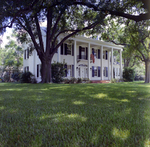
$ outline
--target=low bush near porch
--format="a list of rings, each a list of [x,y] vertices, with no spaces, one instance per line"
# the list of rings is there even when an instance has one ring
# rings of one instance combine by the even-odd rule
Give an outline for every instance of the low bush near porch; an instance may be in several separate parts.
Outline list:
[[[0,83],[0,147],[8,146],[31,147],[51,146],[58,147],[56,146],[65,147],[98,147],[102,146],[104,147],[108,146],[113,147],[125,147],[129,146],[134,147],[145,146],[149,147],[150,141],[150,84],[145,84],[141,82],[133,82],[129,83],[98,84],[35,84],[37,85],[29,84],[20,84]]]

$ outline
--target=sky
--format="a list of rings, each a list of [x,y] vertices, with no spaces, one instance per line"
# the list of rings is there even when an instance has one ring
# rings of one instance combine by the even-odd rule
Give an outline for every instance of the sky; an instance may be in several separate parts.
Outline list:
[[[8,42],[7,36],[10,36],[12,33],[12,28],[7,28],[5,34],[4,32],[3,36],[0,36],[0,38],[1,38],[3,42],[2,41],[1,47],[5,47],[5,46]]]

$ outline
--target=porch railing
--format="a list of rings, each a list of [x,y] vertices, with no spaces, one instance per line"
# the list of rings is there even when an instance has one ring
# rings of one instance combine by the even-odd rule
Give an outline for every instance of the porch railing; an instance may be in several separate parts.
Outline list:
[[[87,60],[87,56],[85,55],[77,55],[77,59],[80,59]]]

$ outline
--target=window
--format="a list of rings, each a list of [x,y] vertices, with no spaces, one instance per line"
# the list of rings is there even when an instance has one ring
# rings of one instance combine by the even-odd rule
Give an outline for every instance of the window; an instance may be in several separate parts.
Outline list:
[[[67,65],[67,77],[71,77],[72,76],[72,72],[71,65]]]
[[[61,54],[64,55],[71,55],[72,51],[72,44],[68,44],[64,43],[63,45],[62,43],[61,50]]]
[[[98,58],[98,50],[93,48],[92,49],[92,55],[94,50],[94,58]]]
[[[103,67],[103,76],[108,77],[108,67]]]
[[[94,76],[95,76],[99,75],[96,73],[98,72],[97,67],[94,67]]]
[[[69,44],[67,44],[67,55],[71,55],[71,47],[73,47]]]
[[[94,76],[99,77],[100,77],[100,66],[96,67],[98,66],[92,66],[92,77],[96,77]]]
[[[41,71],[40,73],[41,68],[41,64],[37,64],[37,77],[41,76]]]
[[[24,50],[24,59],[29,59],[29,49],[25,49],[27,50]]]
[[[29,70],[29,66],[25,66],[27,67],[24,67],[24,72],[28,72]]]

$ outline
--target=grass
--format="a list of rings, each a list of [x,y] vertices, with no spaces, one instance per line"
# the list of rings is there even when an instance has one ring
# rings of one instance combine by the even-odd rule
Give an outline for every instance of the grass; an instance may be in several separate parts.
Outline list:
[[[16,84],[0,83],[0,147],[16,147],[14,146],[23,147],[129,147],[150,147],[150,84],[145,84],[141,82],[134,82],[132,83],[100,84],[59,84]]]

